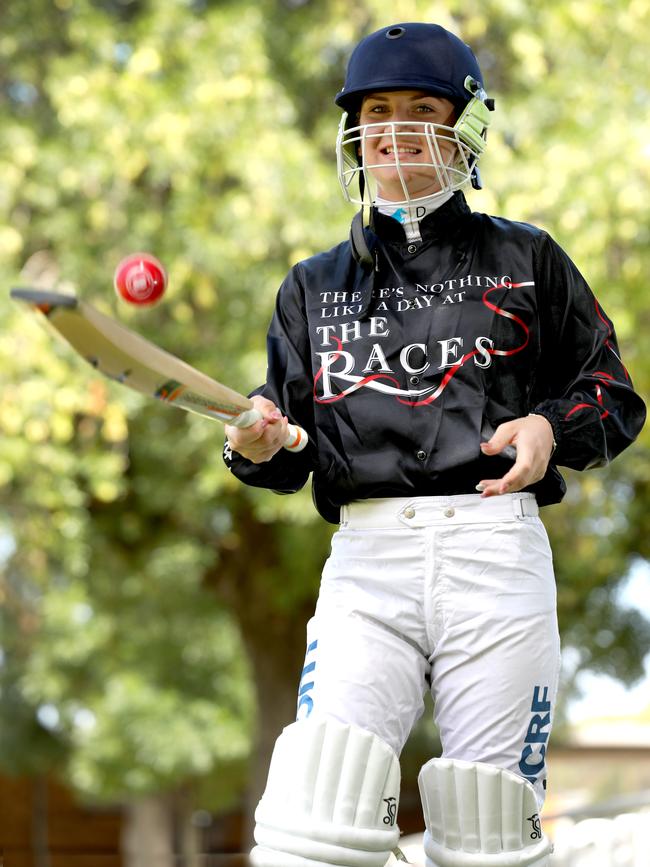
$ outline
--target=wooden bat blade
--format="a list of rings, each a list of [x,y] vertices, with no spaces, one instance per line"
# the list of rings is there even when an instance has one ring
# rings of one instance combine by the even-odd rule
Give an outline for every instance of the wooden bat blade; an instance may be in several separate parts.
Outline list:
[[[53,328],[94,368],[110,378],[148,396],[198,414],[240,427],[246,427],[259,419],[260,415],[250,399],[216,381],[74,296],[26,288],[13,288],[10,297],[27,304],[42,313]],[[308,435],[301,429],[290,425],[290,436],[285,447],[295,451],[303,450]]]

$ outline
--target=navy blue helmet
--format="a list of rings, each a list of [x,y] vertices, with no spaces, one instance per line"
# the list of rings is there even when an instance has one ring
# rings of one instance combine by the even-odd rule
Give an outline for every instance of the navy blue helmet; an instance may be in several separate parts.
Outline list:
[[[485,98],[482,75],[477,61],[471,49],[459,38],[439,25],[427,23],[404,23],[382,28],[361,40],[350,57],[344,86],[335,98],[335,103],[350,115],[357,110],[364,93],[397,89],[417,89],[448,99],[461,109],[474,97]]]

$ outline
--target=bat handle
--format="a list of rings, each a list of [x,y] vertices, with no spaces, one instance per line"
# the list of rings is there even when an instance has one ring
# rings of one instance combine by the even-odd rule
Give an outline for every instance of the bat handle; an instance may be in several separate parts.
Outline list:
[[[290,451],[297,452],[302,451],[308,443],[308,435],[304,429],[299,426],[288,423],[288,434],[287,439],[284,444],[284,448]]]
[[[298,452],[303,450],[307,444],[309,439],[308,435],[304,429],[296,425],[289,423],[287,438],[283,446],[286,449],[293,452]],[[251,409],[242,413],[230,423],[238,427],[242,428],[250,426],[254,424],[262,418],[262,414],[257,409]]]

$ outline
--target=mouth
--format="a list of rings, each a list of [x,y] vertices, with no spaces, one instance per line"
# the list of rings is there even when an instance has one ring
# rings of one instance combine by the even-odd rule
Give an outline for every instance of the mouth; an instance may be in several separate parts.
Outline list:
[[[422,154],[422,149],[414,145],[400,145],[395,147],[391,144],[379,149],[379,152],[383,155],[388,157],[401,156],[410,156]]]

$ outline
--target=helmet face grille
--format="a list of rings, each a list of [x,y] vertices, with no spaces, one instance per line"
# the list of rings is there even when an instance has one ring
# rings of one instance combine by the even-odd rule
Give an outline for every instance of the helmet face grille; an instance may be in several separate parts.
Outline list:
[[[389,199],[396,204],[411,204],[459,189],[471,179],[472,172],[483,149],[485,140],[480,134],[469,136],[465,134],[462,125],[449,126],[441,124],[404,122],[385,122],[345,128],[345,115],[340,126],[337,141],[338,176],[345,197],[349,202],[369,206],[375,204],[378,198]]]

